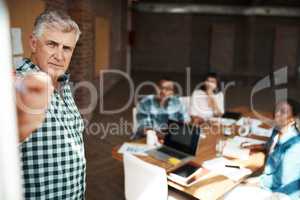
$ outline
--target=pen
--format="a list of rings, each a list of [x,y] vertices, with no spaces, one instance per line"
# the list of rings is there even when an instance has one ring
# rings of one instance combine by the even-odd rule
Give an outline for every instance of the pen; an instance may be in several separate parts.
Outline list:
[[[234,168],[240,169],[240,166],[230,165],[225,165],[225,167]]]

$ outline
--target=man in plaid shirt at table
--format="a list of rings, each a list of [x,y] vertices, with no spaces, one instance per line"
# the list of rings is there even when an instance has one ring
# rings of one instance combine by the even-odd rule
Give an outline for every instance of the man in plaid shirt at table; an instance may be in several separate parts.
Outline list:
[[[73,99],[70,87],[68,83],[69,79],[65,72],[68,68],[76,44],[80,35],[80,31],[78,26],[66,13],[59,11],[46,11],[36,18],[33,32],[30,38],[31,59],[25,59],[16,69],[17,78],[36,72],[43,72],[49,75],[52,81],[54,87],[54,91],[51,97],[50,103],[46,112],[44,121],[40,127],[34,131],[21,136],[21,142],[20,146],[23,172],[24,181],[25,199],[84,199],[85,188],[86,164],[82,134],[84,129],[83,121]]]
[[[141,137],[146,136],[148,130],[154,130],[156,133],[160,133],[167,129],[168,121],[170,120],[187,123],[191,120],[188,114],[187,109],[177,96],[174,95],[175,85],[171,79],[167,78],[163,78],[158,82],[157,95],[149,95],[142,99],[139,103],[137,107],[137,114],[136,116],[138,124],[138,128],[137,132],[133,136],[133,140]]]

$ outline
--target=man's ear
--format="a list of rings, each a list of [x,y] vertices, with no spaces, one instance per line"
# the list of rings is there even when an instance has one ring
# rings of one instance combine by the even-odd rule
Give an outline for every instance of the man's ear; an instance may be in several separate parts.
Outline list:
[[[32,53],[35,53],[36,51],[37,41],[37,37],[35,35],[31,34],[29,38],[29,45]]]

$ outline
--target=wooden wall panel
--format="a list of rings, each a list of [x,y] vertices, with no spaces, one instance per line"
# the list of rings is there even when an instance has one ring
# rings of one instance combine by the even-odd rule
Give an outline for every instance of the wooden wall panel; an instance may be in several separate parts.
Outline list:
[[[289,75],[294,75],[297,70],[297,59],[299,55],[299,51],[298,47],[299,43],[299,28],[297,27],[285,26],[278,26],[277,25],[275,34],[274,55],[274,69],[277,69],[286,66],[290,67],[289,68]]]
[[[221,74],[228,74],[232,72],[234,63],[235,37],[235,29],[234,25],[226,24],[213,24],[212,27],[211,45],[210,56],[210,65],[213,70]]]
[[[98,76],[101,69],[105,69],[108,68],[109,64],[110,52],[110,32],[111,28],[110,27],[110,23],[108,19],[100,17],[96,17],[95,22],[95,40],[96,44],[95,45],[95,75]]]
[[[7,2],[10,14],[11,27],[20,27],[22,30],[22,40],[24,52],[23,56],[28,57],[30,57],[30,50],[28,42],[28,39],[32,31],[33,26],[35,18],[42,12],[43,12],[46,6],[44,1],[42,0],[9,0]]]

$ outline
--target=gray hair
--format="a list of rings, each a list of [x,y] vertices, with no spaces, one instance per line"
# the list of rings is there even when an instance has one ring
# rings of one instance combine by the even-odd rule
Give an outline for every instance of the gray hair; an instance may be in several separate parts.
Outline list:
[[[53,28],[61,31],[65,33],[74,32],[76,35],[76,40],[77,42],[81,33],[81,32],[76,22],[73,20],[71,18],[66,12],[59,10],[46,10],[37,17],[34,24],[33,33],[36,37],[38,37],[42,36],[43,32],[44,32],[45,28]]]

